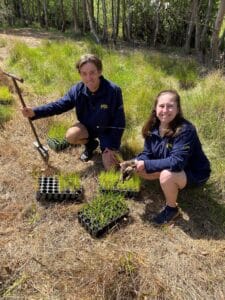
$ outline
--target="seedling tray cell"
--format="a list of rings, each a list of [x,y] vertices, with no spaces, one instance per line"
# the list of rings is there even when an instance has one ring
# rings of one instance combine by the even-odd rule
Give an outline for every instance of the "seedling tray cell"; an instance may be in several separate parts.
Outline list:
[[[61,151],[65,149],[70,145],[65,139],[61,140],[60,140],[53,138],[47,138],[47,143],[50,148],[57,152]]]
[[[64,201],[68,201],[81,202],[82,200],[83,194],[83,190],[82,188],[74,190],[66,189],[68,190],[61,190],[60,187],[58,176],[50,177],[41,176],[38,180],[38,189],[36,193],[36,199],[39,201],[60,201],[58,202]]]

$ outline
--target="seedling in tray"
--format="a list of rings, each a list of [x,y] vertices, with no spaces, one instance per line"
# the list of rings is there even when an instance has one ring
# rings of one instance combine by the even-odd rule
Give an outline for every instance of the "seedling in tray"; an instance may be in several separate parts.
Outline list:
[[[105,171],[101,172],[98,179],[99,179],[99,185],[100,191],[105,192],[109,191],[123,194],[125,196],[131,197],[136,195],[139,193],[140,189],[140,179],[137,175],[133,175],[130,179],[123,182],[120,179],[120,173],[115,171],[113,171],[103,172]]]
[[[66,174],[61,174],[59,177],[59,184],[61,191],[65,191],[72,190],[70,191],[76,190],[80,190],[81,188],[81,183],[80,176],[78,174],[74,173],[68,173]]]
[[[112,227],[128,215],[129,209],[125,200],[122,195],[118,195],[111,193],[107,193],[103,194],[98,194],[91,202],[84,205],[82,209],[78,213],[78,220],[93,237],[98,237],[105,233]]]
[[[70,144],[66,141],[65,136],[66,131],[68,127],[66,124],[60,123],[54,123],[50,128],[48,134],[47,143],[49,147],[57,152],[58,151],[60,151],[68,147]]]
[[[38,182],[39,188],[36,194],[36,199],[40,201],[48,200],[53,201],[72,201],[81,202],[82,198],[83,190],[81,185],[81,181],[79,175],[74,173],[70,173],[66,174],[62,174],[58,176],[51,177],[47,177],[43,176],[39,177]]]

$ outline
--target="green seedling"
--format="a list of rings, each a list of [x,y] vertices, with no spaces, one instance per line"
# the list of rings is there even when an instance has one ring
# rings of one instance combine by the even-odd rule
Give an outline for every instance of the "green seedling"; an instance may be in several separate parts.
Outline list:
[[[141,182],[140,178],[136,175],[133,175],[130,179],[123,182],[121,181],[118,182],[117,187],[120,190],[121,189],[138,192],[139,190],[140,192],[140,186]]]
[[[120,173],[115,171],[110,171],[106,172],[101,172],[98,179],[99,179],[99,184],[101,189],[108,190],[124,190],[138,192],[140,189],[140,183],[141,183],[140,179],[137,175],[133,175],[130,179],[123,182],[120,179]]]
[[[137,270],[137,262],[135,260],[134,253],[130,252],[129,252],[124,255],[120,257],[120,263],[121,269],[125,271],[126,274],[130,275],[135,274],[135,273]]]
[[[63,174],[59,175],[59,182],[60,190],[63,191],[69,191],[80,190],[81,188],[81,183],[80,176],[78,174],[74,173],[66,173],[68,174]]]
[[[108,194],[101,194],[95,197],[91,202],[84,205],[81,211],[83,217],[88,219],[100,229],[107,225],[114,220],[115,220],[124,215],[128,212],[128,207],[126,202],[123,196],[110,193],[106,193]]]
[[[4,292],[2,296],[4,297],[2,298],[7,298],[9,297],[10,299],[13,294],[13,291],[19,288],[23,285],[25,284],[25,283],[28,279],[29,278],[27,274],[25,273],[24,273],[20,275],[21,276],[17,278],[12,284],[12,285],[7,288]]]

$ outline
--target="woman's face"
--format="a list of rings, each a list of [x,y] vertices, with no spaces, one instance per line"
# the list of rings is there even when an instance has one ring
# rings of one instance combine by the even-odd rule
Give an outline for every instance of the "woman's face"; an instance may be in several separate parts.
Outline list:
[[[170,93],[166,93],[159,96],[156,107],[156,115],[159,120],[161,125],[164,127],[168,127],[170,122],[175,118],[178,113],[178,108],[176,100],[174,100],[174,95]]]
[[[90,62],[86,62],[79,70],[81,79],[91,92],[95,92],[99,87],[100,83],[101,70],[100,72],[94,64]]]

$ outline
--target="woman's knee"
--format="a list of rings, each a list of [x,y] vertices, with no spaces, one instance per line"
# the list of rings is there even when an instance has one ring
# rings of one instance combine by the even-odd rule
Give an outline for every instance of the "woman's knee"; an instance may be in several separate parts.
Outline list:
[[[159,179],[161,185],[167,184],[167,183],[172,181],[173,179],[173,173],[171,171],[167,170],[162,170],[164,171],[161,171]]]
[[[187,182],[187,180],[186,175],[184,171],[178,172],[172,172],[168,170],[163,170],[162,172],[161,170],[159,181],[160,179],[160,185],[163,186],[174,184],[180,189],[184,188]]]

